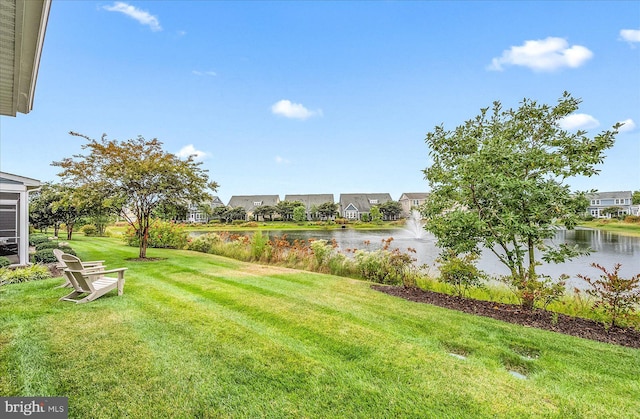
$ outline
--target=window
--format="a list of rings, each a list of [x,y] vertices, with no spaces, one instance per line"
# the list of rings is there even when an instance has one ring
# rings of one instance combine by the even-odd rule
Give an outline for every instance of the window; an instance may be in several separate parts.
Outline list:
[[[592,199],[591,201],[591,205],[600,205],[600,200],[598,199]]]
[[[413,200],[413,205],[415,206],[419,206],[420,204],[419,200],[418,199],[414,199],[416,200]]]
[[[614,202],[615,205],[624,205],[626,203],[626,199],[615,199]]]
[[[261,206],[262,205],[262,201],[256,201],[252,204],[257,207],[257,206]]]
[[[372,204],[378,204],[378,200],[376,199],[369,199],[369,203]]]

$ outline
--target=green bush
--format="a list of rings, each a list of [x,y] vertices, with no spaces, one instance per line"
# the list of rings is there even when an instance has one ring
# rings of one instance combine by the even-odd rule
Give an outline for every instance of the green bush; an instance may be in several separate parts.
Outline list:
[[[11,265],[11,261],[6,257],[2,256],[0,256],[0,268],[4,268],[10,265]]]
[[[269,258],[268,256],[269,250],[269,239],[268,235],[263,235],[261,231],[256,231],[253,235],[250,242],[252,259],[256,261],[265,260]]]
[[[153,220],[150,224],[148,238],[148,247],[155,248],[167,248],[182,249],[186,247],[187,243],[188,234],[185,229],[184,225],[171,222],[167,222],[159,220]],[[140,238],[137,232],[133,228],[129,226],[123,236],[124,239],[129,246],[138,247],[140,244]]]
[[[29,240],[31,246],[35,246],[41,243],[48,242],[49,240],[48,236],[43,234],[33,234],[35,235],[30,235]]]
[[[232,225],[241,225],[245,223],[245,221],[243,220],[233,220],[232,223]]]
[[[37,263],[41,263],[45,264],[49,263],[53,263],[57,262],[57,259],[53,253],[53,249],[44,249],[37,251],[34,255],[34,261]]]
[[[479,288],[483,286],[483,282],[486,276],[482,271],[478,269],[475,263],[479,257],[479,255],[471,253],[465,255],[461,257],[453,253],[449,253],[437,260],[440,263],[439,270],[441,274],[439,280],[452,286],[456,295],[461,296],[467,296],[470,289],[475,288]]]
[[[213,253],[214,246],[218,245],[222,243],[222,241],[219,235],[215,233],[208,233],[199,236],[194,239],[188,241],[187,246],[186,245],[187,250],[191,250],[204,253]]]
[[[89,237],[98,235],[98,230],[96,226],[92,224],[88,224],[81,227],[80,232]]]
[[[44,242],[35,245],[35,250],[37,251],[45,249],[54,249],[59,247],[59,242],[56,240],[53,240]]]
[[[46,279],[52,277],[48,267],[38,264],[26,267],[22,267],[14,269],[2,268],[0,270],[0,284],[8,284],[25,282]]]

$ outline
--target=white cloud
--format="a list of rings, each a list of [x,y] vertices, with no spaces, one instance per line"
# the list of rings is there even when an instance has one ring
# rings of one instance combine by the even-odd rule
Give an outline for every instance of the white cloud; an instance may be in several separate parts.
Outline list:
[[[211,155],[209,153],[195,149],[195,148],[192,144],[188,144],[190,145],[185,146],[178,151],[176,155],[181,158],[187,158],[190,156],[194,156],[194,161],[203,161]]]
[[[567,41],[563,38],[551,37],[541,40],[529,40],[520,46],[513,46],[508,50],[503,51],[502,56],[497,58],[493,58],[491,65],[487,66],[489,70],[502,71],[504,66],[510,65],[527,67],[535,71],[553,71],[563,67],[577,68],[582,65],[593,56],[592,52],[584,46],[577,45],[569,46]]]
[[[196,70],[194,70],[191,72],[195,75],[200,76],[216,76],[217,74],[216,72],[212,71],[204,71],[204,72]]]
[[[157,17],[150,14],[146,11],[142,10],[123,2],[117,1],[112,6],[103,6],[104,10],[122,13],[136,20],[141,24],[146,25],[150,27],[152,31],[161,31],[162,28]]]
[[[272,105],[271,110],[273,114],[280,115],[288,118],[303,119],[303,120],[313,116],[322,116],[322,110],[311,111],[306,108],[301,104],[293,103],[291,101],[283,99],[279,101]]]
[[[592,116],[587,114],[576,113],[567,116],[560,120],[559,123],[560,127],[566,130],[589,129],[598,127],[600,125],[599,121]]]
[[[631,43],[636,42],[640,42],[640,29],[636,30],[637,29],[624,29],[620,31],[620,35],[622,39],[626,41]]]
[[[289,160],[284,158],[280,156],[276,156],[275,158],[275,162],[278,164],[289,164],[290,162]]]
[[[631,119],[630,118],[619,122],[625,124],[617,130],[621,133],[634,131],[633,130],[637,127],[636,126],[635,122]]]

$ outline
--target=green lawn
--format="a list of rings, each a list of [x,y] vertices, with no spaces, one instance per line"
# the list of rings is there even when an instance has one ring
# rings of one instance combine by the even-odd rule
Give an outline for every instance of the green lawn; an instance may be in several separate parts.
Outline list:
[[[616,220],[595,220],[591,221],[580,222],[580,226],[597,229],[614,232],[618,234],[624,235],[628,235],[638,237],[640,236],[640,223],[632,223],[624,222]]]
[[[640,351],[523,327],[426,305],[409,302],[370,290],[368,283],[333,276],[255,265],[195,252],[149,249],[149,256],[167,258],[156,262],[128,262],[124,259],[137,256],[137,249],[125,247],[117,239],[79,238],[71,243],[83,259],[105,259],[110,267],[127,266],[125,293],[121,298],[112,293],[89,304],[79,305],[56,301],[66,291],[53,288],[62,280],[56,279],[0,287],[0,394],[4,396],[69,396],[70,417],[86,418],[109,417],[364,417],[492,417],[625,418],[640,417]],[[510,371],[525,374],[527,379],[516,378]],[[450,354],[466,355],[463,360]]]

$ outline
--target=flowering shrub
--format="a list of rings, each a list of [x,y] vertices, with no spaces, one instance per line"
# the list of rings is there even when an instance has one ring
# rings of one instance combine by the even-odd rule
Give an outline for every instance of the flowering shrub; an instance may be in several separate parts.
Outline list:
[[[188,234],[183,225],[170,222],[166,222],[161,220],[153,220],[150,224],[149,228],[148,247],[155,248],[166,248],[183,249],[187,244]],[[123,236],[124,239],[129,246],[138,247],[140,243],[139,231],[138,233],[129,225]]]

